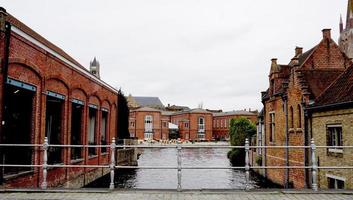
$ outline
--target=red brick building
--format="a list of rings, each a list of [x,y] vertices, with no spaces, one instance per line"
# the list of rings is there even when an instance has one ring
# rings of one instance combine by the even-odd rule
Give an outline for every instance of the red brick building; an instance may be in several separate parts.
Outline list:
[[[240,110],[242,111],[233,111],[227,112],[213,113],[213,138],[216,139],[220,139],[224,140],[225,139],[229,139],[229,131],[230,123],[231,119],[236,119],[242,117],[246,118],[253,122],[255,124],[256,124],[257,118],[257,114],[251,112]]]
[[[203,109],[197,108],[199,109],[192,109],[187,111],[183,111],[174,113],[171,117],[171,121],[173,124],[177,124],[179,128],[179,136],[181,139],[188,140],[211,140],[212,138],[212,113],[207,111]]]
[[[0,103],[2,116],[1,143],[14,144],[18,143],[27,144],[40,144],[44,143],[44,137],[48,137],[49,144],[105,144],[110,143],[112,137],[116,137],[116,121],[117,91],[97,77],[99,73],[99,63],[93,63],[96,70],[98,65],[98,73],[94,75],[65,52],[32,30],[1,8],[0,13],[0,52],[1,64],[0,83]],[[48,164],[104,164],[109,162],[109,151],[105,148],[50,148],[48,154]],[[103,169],[61,168],[53,168],[48,170],[48,186],[56,186],[65,184],[84,185],[105,173]],[[42,178],[41,168],[3,168],[4,186],[40,187]],[[43,164],[41,148],[28,148],[10,147],[5,149],[2,160],[4,164],[11,164],[34,165]]]
[[[165,111],[147,107],[143,107],[130,111],[130,125],[129,129],[131,137],[135,137],[141,140],[166,140],[180,138],[186,140],[212,140],[212,113],[202,109],[194,109],[186,111],[177,112]]]
[[[272,59],[271,69],[269,76],[269,87],[267,91],[262,93],[262,100],[264,108],[263,113],[265,130],[264,133],[263,145],[269,146],[304,145],[308,146],[312,136],[308,133],[309,126],[306,113],[307,107],[315,102],[316,98],[351,64],[350,59],[340,50],[338,46],[331,38],[331,33],[329,29],[324,29],[321,41],[313,48],[303,53],[302,48],[297,47],[293,58],[288,64],[282,65],[278,64],[276,59]],[[288,151],[281,149],[264,149],[263,164],[267,166],[298,166],[309,165],[308,160],[309,152],[301,149],[292,149]],[[292,169],[285,170],[273,169],[268,169],[265,174],[267,178],[278,184],[300,188],[309,186],[310,182],[310,170]]]
[[[163,138],[162,133],[162,126],[165,125],[162,120],[162,112],[163,111],[152,108],[147,107],[138,108],[138,109],[130,111],[130,124],[129,129],[130,135],[131,137],[135,137],[139,139],[152,140],[160,140]]]

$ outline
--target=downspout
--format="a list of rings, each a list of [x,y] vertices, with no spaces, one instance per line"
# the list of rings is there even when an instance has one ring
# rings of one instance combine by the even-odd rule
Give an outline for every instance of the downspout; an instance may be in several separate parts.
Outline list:
[[[10,45],[11,29],[11,25],[9,22],[5,22],[4,28],[5,29],[0,31],[5,31],[5,36],[4,55],[4,59],[2,67],[2,74],[3,78],[2,87],[3,87],[2,94],[1,93],[3,100],[1,107],[1,121],[2,119],[0,126],[0,143],[4,143],[4,128],[6,120],[5,117],[6,117],[5,112],[6,99],[5,97],[7,88],[6,83],[8,75],[9,58],[9,54],[10,48],[9,50]],[[4,180],[3,178],[4,176],[4,169],[3,167],[0,171],[0,184],[2,184]],[[5,15],[7,15],[5,9],[1,7],[0,8],[0,14]],[[1,149],[1,163],[3,163],[4,159],[4,153],[2,147]]]
[[[285,120],[285,146],[288,147],[289,145],[288,127],[288,103],[287,96],[283,96],[282,99],[284,100],[284,104]],[[285,170],[285,188],[289,188],[289,155],[289,149],[287,148],[285,148],[286,166],[287,168]]]
[[[309,110],[306,108],[305,103],[302,103],[302,107],[304,112],[304,146],[308,146],[309,145],[308,140],[309,132],[308,128],[309,124],[308,122],[309,118]],[[305,177],[304,183],[304,187],[307,188],[310,186],[309,176],[308,169],[305,169],[304,172],[304,179]],[[308,149],[304,149],[304,165],[307,166],[309,165],[308,160],[309,160],[308,157],[309,156]]]
[[[263,145],[266,146],[267,146],[267,133],[266,135],[267,127],[267,122],[266,115],[267,117],[266,109],[266,105],[263,99],[265,92],[261,92],[261,98],[263,106],[263,124],[264,128],[263,131],[263,136],[262,141],[263,139]],[[263,166],[267,166],[267,148],[264,148],[263,151],[263,160],[262,164]],[[264,172],[264,177],[267,178],[267,170],[265,167]]]

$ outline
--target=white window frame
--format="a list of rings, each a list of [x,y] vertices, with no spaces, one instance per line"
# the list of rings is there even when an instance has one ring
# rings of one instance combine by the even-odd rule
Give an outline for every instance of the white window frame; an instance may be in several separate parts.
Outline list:
[[[147,115],[146,114],[144,123],[145,129],[145,139],[153,139],[153,116],[151,115]]]
[[[326,126],[328,132],[330,130],[328,129],[336,128],[340,128],[341,130],[341,132],[339,136],[337,130],[333,133],[334,134],[330,133],[331,141],[332,146],[342,146],[343,144],[343,129],[341,124],[329,124],[327,125]],[[328,152],[335,153],[343,153],[343,149],[341,148],[328,147]],[[338,141],[337,137],[340,136],[341,144],[338,143],[339,139]]]
[[[198,120],[198,132],[200,133],[204,133],[205,131],[205,118],[203,117],[199,117]],[[201,122],[202,120],[202,124]]]

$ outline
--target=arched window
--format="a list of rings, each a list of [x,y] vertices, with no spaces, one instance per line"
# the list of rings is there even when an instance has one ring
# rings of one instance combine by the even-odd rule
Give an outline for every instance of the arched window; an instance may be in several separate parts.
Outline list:
[[[289,124],[290,128],[294,128],[294,115],[293,108],[291,105],[289,113]]]
[[[205,128],[205,124],[204,117],[199,117],[198,120],[198,126],[199,132],[204,132]]]
[[[153,126],[153,117],[150,115],[146,115],[145,118],[145,132],[152,132]]]
[[[297,108],[298,112],[298,128],[302,128],[302,110],[300,105],[298,104]]]

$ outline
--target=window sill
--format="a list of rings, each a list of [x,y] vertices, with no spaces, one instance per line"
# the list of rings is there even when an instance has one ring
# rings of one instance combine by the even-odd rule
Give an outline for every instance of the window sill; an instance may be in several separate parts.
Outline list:
[[[302,128],[297,128],[296,131],[296,133],[303,133],[304,132]]]
[[[23,176],[29,175],[34,173],[34,170],[28,170],[30,171],[25,171],[19,172],[15,174],[11,174],[7,175],[5,173],[4,177],[5,181],[8,180],[17,178]]]
[[[272,146],[276,146],[275,142],[269,142],[269,145]]]
[[[88,156],[88,159],[93,159],[98,158],[98,155],[92,155]]]
[[[108,152],[102,152],[101,155],[104,156],[108,155]]]
[[[343,149],[332,148],[328,148],[328,152],[330,153],[343,154]]]
[[[72,161],[70,163],[72,164],[76,164],[81,162],[85,160],[82,158],[79,159],[70,160]]]

